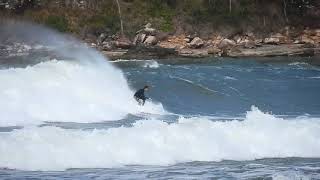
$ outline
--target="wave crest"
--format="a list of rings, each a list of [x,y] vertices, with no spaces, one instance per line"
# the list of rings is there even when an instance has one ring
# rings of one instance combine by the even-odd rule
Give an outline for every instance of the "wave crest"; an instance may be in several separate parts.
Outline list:
[[[30,127],[0,134],[0,167],[14,168],[28,170],[61,170],[71,168],[105,168],[126,165],[167,165],[181,162],[200,161],[243,160],[250,160],[262,158],[307,157],[320,157],[320,124],[319,119],[297,119],[285,120],[262,112],[254,107],[243,121],[212,121],[204,117],[186,118],[181,117],[177,123],[170,124],[154,119],[145,120],[136,122],[132,127],[123,127],[90,131],[63,129],[55,127]]]

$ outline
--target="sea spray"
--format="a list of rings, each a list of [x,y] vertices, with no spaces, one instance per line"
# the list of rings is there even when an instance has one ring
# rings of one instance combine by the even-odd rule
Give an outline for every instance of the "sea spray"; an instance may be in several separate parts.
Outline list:
[[[38,124],[44,121],[69,122],[93,122],[111,120],[119,120],[129,113],[150,112],[160,113],[164,111],[161,105],[155,105],[150,103],[145,107],[139,107],[132,97],[133,93],[129,87],[125,78],[122,72],[109,63],[103,55],[97,51],[88,47],[84,44],[67,35],[61,34],[45,27],[23,22],[12,22],[8,21],[0,27],[1,39],[7,38],[10,41],[29,44],[39,44],[46,48],[46,54],[43,62],[29,65],[23,68],[18,68],[14,66],[10,68],[4,68],[0,70],[0,126],[22,126],[30,124]]]

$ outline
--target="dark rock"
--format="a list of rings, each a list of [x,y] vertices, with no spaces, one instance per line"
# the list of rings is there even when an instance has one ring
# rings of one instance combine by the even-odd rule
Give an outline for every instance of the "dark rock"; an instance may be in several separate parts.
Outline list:
[[[134,47],[129,49],[127,53],[126,53],[120,58],[127,59],[148,59],[152,58],[157,59],[162,59],[166,58],[175,57],[178,55],[176,50],[174,49],[162,48],[158,46],[134,46]]]
[[[122,37],[115,41],[113,41],[113,45],[117,48],[125,49],[129,49],[132,45],[131,41],[129,39]]]
[[[142,33],[140,33],[136,35],[133,41],[133,45],[137,45],[143,43],[144,42],[146,38],[146,34]]]
[[[257,47],[256,49],[236,48],[233,49],[228,52],[227,53],[228,56],[233,57],[258,57],[279,56],[312,56],[315,54],[316,48],[303,47],[305,46],[301,44],[297,44],[295,45],[266,45],[261,47]]]
[[[97,39],[97,44],[100,45],[101,44],[106,40],[107,36],[107,35],[103,33],[101,34],[100,35]]]

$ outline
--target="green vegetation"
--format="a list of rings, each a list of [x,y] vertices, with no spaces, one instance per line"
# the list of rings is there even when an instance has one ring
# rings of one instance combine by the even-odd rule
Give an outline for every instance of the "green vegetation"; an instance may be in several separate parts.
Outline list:
[[[117,32],[120,29],[119,24],[119,19],[117,16],[103,15],[94,15],[83,21],[82,20],[81,25],[82,25],[93,31],[102,31],[106,29],[107,28],[113,33]]]
[[[173,25],[172,20],[173,19],[175,14],[173,9],[166,4],[167,3],[163,3],[160,1],[156,0],[152,0],[148,3],[150,3],[150,7],[147,12],[149,16],[153,18],[157,18],[160,20],[159,29],[162,31],[166,32],[173,31],[174,29]]]
[[[52,28],[56,29],[61,32],[67,32],[69,28],[68,27],[68,20],[63,16],[59,16],[51,15],[49,16],[48,16],[45,22],[45,24]]]
[[[132,36],[147,23],[151,23],[156,29],[166,32],[174,32],[178,27],[187,33],[194,32],[205,33],[209,34],[217,29],[227,29],[227,27],[233,29],[246,31],[246,28],[269,31],[288,25],[300,26],[319,25],[320,17],[319,18],[320,0],[119,0],[124,28],[124,34]],[[17,16],[21,16],[34,21],[45,24],[62,32],[71,32],[79,34],[83,32],[96,35],[103,31],[107,31],[114,34],[120,30],[120,22],[116,0],[83,0],[81,4],[77,1],[61,0],[51,1],[47,0],[35,1],[7,0],[18,3],[11,13]]]

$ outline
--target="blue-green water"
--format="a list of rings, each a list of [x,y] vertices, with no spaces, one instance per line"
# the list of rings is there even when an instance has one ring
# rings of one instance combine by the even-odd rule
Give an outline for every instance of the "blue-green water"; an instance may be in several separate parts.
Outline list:
[[[180,114],[201,115],[218,115],[237,116],[245,113],[253,104],[263,111],[272,112],[279,115],[295,115],[297,116],[306,114],[319,115],[320,104],[316,99],[320,99],[319,88],[320,68],[303,62],[287,63],[261,63],[254,61],[235,60],[226,62],[222,59],[215,62],[200,64],[172,65],[161,65],[157,68],[146,68],[136,67],[126,68],[123,70],[131,85],[136,88],[142,87],[145,84],[151,84],[153,87],[149,95],[156,100],[162,102],[169,111]]]

